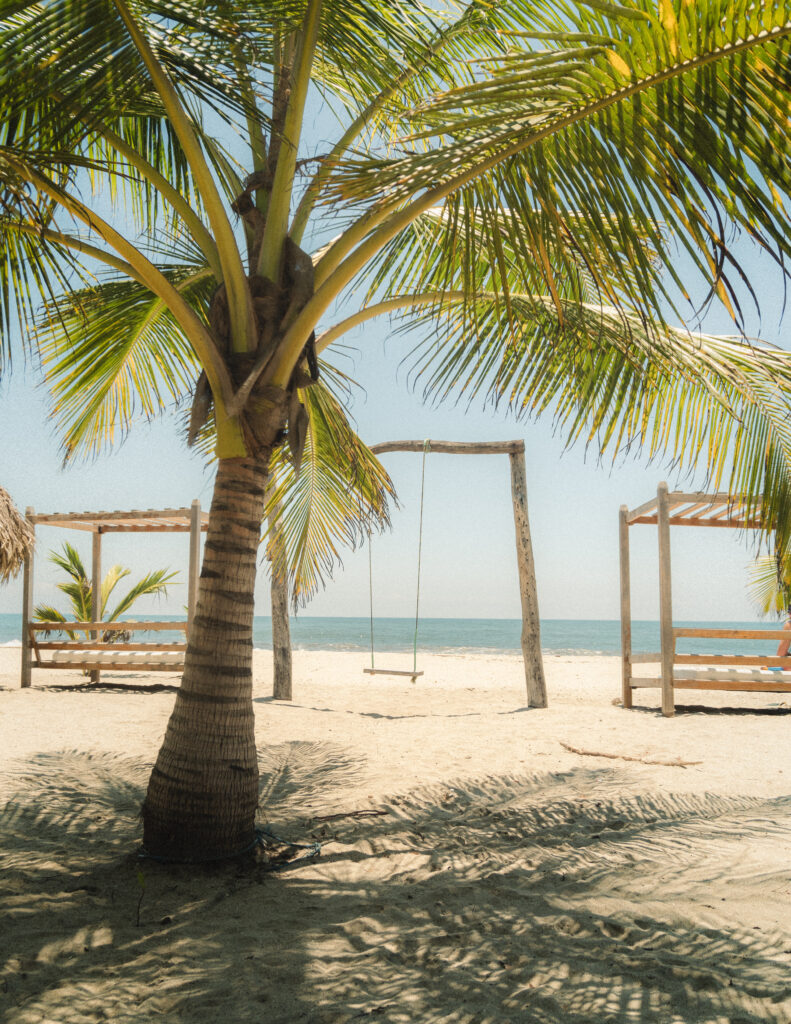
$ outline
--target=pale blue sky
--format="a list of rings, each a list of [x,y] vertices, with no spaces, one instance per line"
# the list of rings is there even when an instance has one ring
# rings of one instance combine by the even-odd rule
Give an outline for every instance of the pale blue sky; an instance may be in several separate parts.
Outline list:
[[[408,388],[399,361],[411,346],[410,338],[391,334],[385,317],[346,336],[354,350],[351,371],[365,389],[354,397],[352,410],[360,435],[368,442],[406,438],[470,440],[525,439],[529,505],[542,617],[551,618],[615,618],[618,614],[617,512],[620,504],[638,505],[652,496],[660,479],[694,490],[704,477],[680,477],[661,463],[633,457],[613,468],[578,448],[566,453],[548,421],[517,423],[505,415],[461,406],[426,407]],[[31,505],[41,512],[183,506],[196,497],[208,508],[213,474],[183,445],[177,421],[169,417],[155,424],[140,423],[125,443],[97,460],[63,469],[53,425],[47,419],[46,397],[33,370],[19,359],[0,389],[0,481],[21,508]],[[427,465],[421,609],[429,617],[516,617],[520,616],[507,457],[462,457],[433,455]],[[750,542],[733,531],[673,530],[675,618],[737,619],[754,617],[744,589]],[[378,615],[414,615],[420,455],[395,454],[384,457],[399,492],[403,510],[394,514],[392,533],[374,541],[375,611]],[[314,615],[368,615],[368,555],[365,549],[344,556],[344,566],[301,614]],[[138,573],[165,565],[186,572],[187,537],[130,536],[106,539],[104,563],[122,562]],[[747,330],[788,348],[788,317],[781,329],[782,282],[767,258],[754,255],[744,244],[741,249],[762,300],[762,323],[752,316]],[[656,536],[652,527],[633,527],[633,614],[636,619],[657,617]],[[35,600],[55,600],[54,571],[46,562],[46,551],[68,537],[89,558],[90,544],[85,534],[42,528],[39,537]],[[21,605],[21,582],[0,588],[0,612],[17,612]],[[186,599],[182,583],[165,602],[149,604],[149,610],[179,612]],[[310,150],[321,150],[328,122],[314,112]],[[268,583],[262,567],[257,590],[257,613],[268,614]],[[705,321],[706,330],[731,333],[732,327],[722,313]]]

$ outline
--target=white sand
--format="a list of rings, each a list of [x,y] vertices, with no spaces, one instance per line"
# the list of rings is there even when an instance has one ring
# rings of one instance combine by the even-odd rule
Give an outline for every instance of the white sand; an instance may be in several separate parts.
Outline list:
[[[53,690],[82,681],[76,673],[35,671],[33,690],[18,690],[18,650],[0,648],[0,758],[2,910],[0,929],[0,1016],[10,1024],[67,1024],[99,1020],[149,1022],[325,1021],[452,1022],[791,1022],[791,711],[778,695],[684,693],[680,700],[696,708],[667,721],[658,713],[659,691],[642,694],[646,705],[630,712],[618,707],[620,665],[616,658],[548,657],[549,710],[525,710],[522,665],[518,658],[425,656],[420,681],[362,675],[363,655],[296,652],[294,702],[272,702],[269,655],[257,653],[255,696],[262,776],[262,822],[295,841],[323,841],[322,856],[272,875],[259,866],[166,867],[132,857],[140,836],[136,815],[173,701],[173,692]],[[174,683],[173,676],[112,677],[127,683]],[[632,761],[571,753],[563,744],[593,753],[629,756]],[[680,768],[643,761],[701,762]],[[348,811],[385,811],[377,816],[351,816]]]

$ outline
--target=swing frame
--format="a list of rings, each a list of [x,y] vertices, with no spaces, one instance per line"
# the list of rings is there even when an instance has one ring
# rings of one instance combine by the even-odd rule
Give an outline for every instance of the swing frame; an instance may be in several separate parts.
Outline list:
[[[540,640],[540,624],[534,564],[528,518],[525,451],[524,441],[520,439],[506,442],[465,442],[424,440],[383,442],[370,446],[370,450],[378,456],[395,452],[456,455],[509,455],[511,488],[522,615],[521,648],[523,656],[528,707],[547,708],[547,694]],[[363,669],[368,674],[410,675],[414,679],[423,672],[376,669]]]

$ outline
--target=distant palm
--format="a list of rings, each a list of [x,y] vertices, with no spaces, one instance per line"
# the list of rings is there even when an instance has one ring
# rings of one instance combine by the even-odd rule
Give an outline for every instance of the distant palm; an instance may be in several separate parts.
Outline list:
[[[417,0],[0,0],[0,322],[6,342],[17,318],[42,349],[68,454],[94,450],[136,421],[185,398],[191,403],[190,437],[210,439],[218,466],[196,611],[182,684],[144,804],[144,843],[157,856],[229,856],[254,839],[257,779],[252,691],[252,620],[258,546],[269,467],[276,466],[284,536],[292,553],[307,552],[315,581],[340,536],[359,537],[357,521],[381,518],[390,481],[345,420],[343,387],[319,358],[352,328],[384,313],[424,330],[412,356],[414,379],[430,397],[476,398],[527,415],[549,412],[567,436],[615,454],[634,447],[706,467],[711,478],[761,504],[767,523],[791,535],[791,361],[788,354],[670,326],[667,318],[698,320],[687,296],[700,290],[744,324],[738,297],[755,295],[729,241],[741,229],[782,269],[791,261],[790,39],[787,3],[746,0],[481,0],[422,3]],[[309,95],[325,100],[320,148],[304,146],[303,129]],[[281,486],[286,457],[308,475],[295,490]],[[217,140],[220,121],[235,140],[231,154]]]
[[[64,543],[62,552],[50,551],[50,560],[70,577],[68,581],[57,584],[57,588],[69,599],[70,615],[66,615],[52,606],[41,604],[34,609],[34,618],[39,621],[66,622],[70,621],[87,622],[92,621],[92,607],[93,587],[77,550],[68,543]],[[119,582],[130,575],[130,570],[114,564],[110,569],[101,583],[100,620],[113,622],[130,609],[139,598],[148,595],[161,595],[166,593],[168,584],[179,574],[163,569],[148,573],[132,586],[108,615],[107,608],[109,599]],[[125,633],[116,631],[107,631],[101,635],[102,642],[117,642],[125,638]],[[67,631],[72,638],[74,633]]]

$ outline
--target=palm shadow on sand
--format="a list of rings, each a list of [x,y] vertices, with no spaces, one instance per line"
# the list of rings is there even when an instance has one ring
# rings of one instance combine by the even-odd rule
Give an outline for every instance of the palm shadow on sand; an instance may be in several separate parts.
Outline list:
[[[320,743],[286,743],[261,750],[264,817],[290,838],[323,841],[323,856],[272,875],[257,863],[188,867],[137,861],[132,852],[138,839],[137,815],[149,768],[142,762],[105,753],[66,752],[36,756],[13,766],[0,780],[9,798],[0,817],[3,878],[0,995],[7,1024],[108,1019],[115,1021],[333,1021],[564,1022],[787,1022],[791,1016],[790,938],[771,918],[771,908],[791,887],[787,864],[791,833],[791,800],[630,792],[627,769],[489,778],[417,790],[389,800],[380,817],[317,819],[349,808],[348,793],[365,778],[364,765],[338,746]]]

